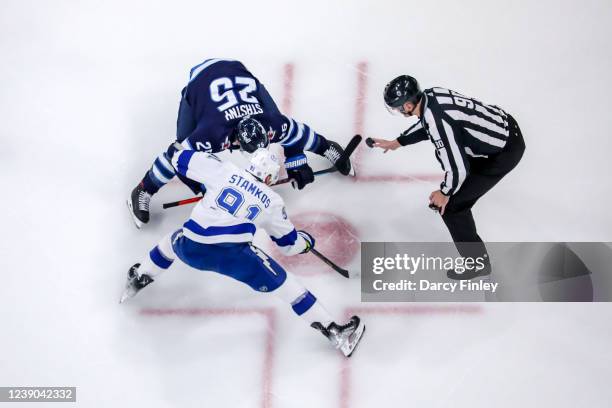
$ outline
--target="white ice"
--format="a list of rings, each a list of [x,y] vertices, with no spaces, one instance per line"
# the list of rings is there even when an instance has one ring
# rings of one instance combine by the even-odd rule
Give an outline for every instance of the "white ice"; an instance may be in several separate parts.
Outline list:
[[[283,65],[294,63],[291,115],[330,137],[345,143],[355,131],[358,62],[368,61],[363,135],[394,138],[410,121],[388,115],[380,99],[384,84],[399,73],[412,73],[425,86],[442,85],[502,106],[516,117],[526,137],[527,151],[521,165],[480,202],[474,211],[481,234],[488,241],[612,241],[610,158],[612,48],[609,44],[612,4],[608,0],[515,2],[472,0],[347,2],[65,1],[4,0],[0,5],[0,135],[2,242],[0,246],[0,386],[77,386],[77,407],[350,407],[451,406],[475,408],[497,406],[608,407],[612,396],[608,382],[612,372],[612,308],[606,304],[403,304],[394,312],[377,313],[383,305],[359,304],[359,279],[343,280],[314,259],[298,272],[301,279],[338,317],[359,306],[369,328],[359,349],[348,363],[280,303],[228,279],[178,265],[127,304],[117,304],[126,271],[164,235],[184,222],[190,209],[161,210],[161,202],[190,196],[185,188],[174,182],[154,199],[152,223],[139,232],[128,217],[124,199],[159,152],[173,139],[179,95],[190,67],[211,56],[241,59],[267,86],[279,103],[284,97]],[[302,192],[280,188],[292,216],[311,211],[328,211],[348,219],[363,241],[449,241],[441,220],[425,206],[436,182],[353,182],[328,174]],[[419,175],[440,173],[431,145],[424,143],[392,153],[363,150],[359,170],[362,175]],[[358,273],[358,257],[347,266]]]

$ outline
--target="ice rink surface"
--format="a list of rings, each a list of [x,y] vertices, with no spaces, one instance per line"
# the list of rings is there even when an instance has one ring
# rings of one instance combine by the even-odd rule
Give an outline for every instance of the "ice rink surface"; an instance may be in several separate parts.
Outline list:
[[[130,221],[124,200],[158,153],[173,140],[179,94],[190,68],[210,56],[241,59],[267,87],[284,111],[343,144],[355,133],[392,138],[412,122],[387,114],[380,97],[385,83],[402,72],[416,76],[424,87],[444,86],[501,106],[518,118],[528,147],[522,163],[474,208],[480,234],[487,241],[612,241],[610,109],[612,50],[609,45],[612,4],[608,1],[407,1],[295,2],[7,1],[0,3],[0,76],[2,220],[0,307],[0,386],[77,386],[77,407],[377,407],[608,407],[612,396],[608,382],[612,372],[612,308],[606,304],[361,304],[358,279],[344,280],[308,254],[298,261],[281,260],[338,318],[360,313],[369,329],[352,360],[344,360],[284,305],[227,278],[177,265],[129,303],[117,305],[126,271],[166,233],[178,227],[190,215],[187,207],[164,211],[160,203],[190,196],[183,186],[172,182],[153,201],[153,221],[139,232]],[[356,154],[357,181],[327,174],[301,192],[279,187],[296,222],[313,230],[321,250],[359,274],[358,241],[449,241],[449,236],[439,217],[427,208],[427,198],[441,174],[429,142],[390,153],[362,149]],[[268,249],[268,239],[258,235],[257,242]],[[313,159],[315,169],[326,164]]]

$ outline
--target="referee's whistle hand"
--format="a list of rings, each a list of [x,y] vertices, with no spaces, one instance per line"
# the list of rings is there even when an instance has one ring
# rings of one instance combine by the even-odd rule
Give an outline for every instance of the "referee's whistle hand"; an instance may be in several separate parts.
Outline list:
[[[377,147],[383,149],[385,153],[390,150],[394,150],[402,146],[400,144],[396,139],[390,140],[371,138],[374,142],[373,147]]]

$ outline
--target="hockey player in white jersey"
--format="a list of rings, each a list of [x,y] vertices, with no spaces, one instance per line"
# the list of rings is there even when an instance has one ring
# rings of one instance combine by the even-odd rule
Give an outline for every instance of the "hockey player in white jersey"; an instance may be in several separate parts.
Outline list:
[[[308,252],[314,245],[315,239],[305,231],[297,231],[287,216],[282,198],[268,186],[277,181],[280,165],[274,154],[263,148],[254,151],[247,169],[241,169],[229,162],[223,162],[212,154],[184,149],[173,156],[172,163],[177,172],[184,177],[204,185],[206,193],[201,201],[195,206],[189,219],[182,228],[164,237],[150,252],[145,260],[132,266],[128,273],[126,288],[121,298],[121,302],[133,296],[171,266],[177,257],[189,266],[200,270],[217,272],[241,281],[258,292],[271,292],[290,305],[296,314],[302,317],[312,327],[320,331],[346,356],[350,356],[361,339],[365,327],[358,316],[354,316],[345,324],[341,325],[335,322],[317,298],[263,251],[251,244],[257,227],[264,229],[285,255],[294,255]]]

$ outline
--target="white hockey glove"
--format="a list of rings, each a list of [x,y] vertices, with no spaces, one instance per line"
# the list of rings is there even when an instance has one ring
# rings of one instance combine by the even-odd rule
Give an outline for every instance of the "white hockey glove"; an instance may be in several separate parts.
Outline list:
[[[310,251],[315,245],[315,239],[307,232],[302,230],[298,230],[297,233],[300,236],[304,239],[306,243],[306,248],[300,253],[306,253]]]

